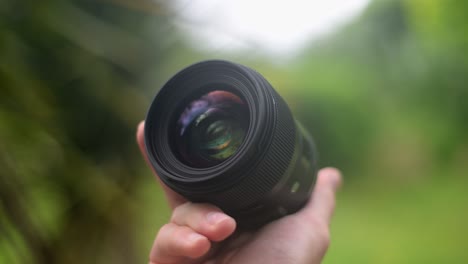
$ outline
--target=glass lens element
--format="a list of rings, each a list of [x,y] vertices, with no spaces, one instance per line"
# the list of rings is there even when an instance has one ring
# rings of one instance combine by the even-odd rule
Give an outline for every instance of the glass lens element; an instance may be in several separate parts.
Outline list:
[[[213,166],[220,163],[233,155],[242,143],[248,128],[249,120],[249,114],[247,106],[240,97],[232,93],[221,90],[216,90],[208,93],[193,101],[184,109],[177,122],[176,149],[182,161],[188,165],[200,168]]]

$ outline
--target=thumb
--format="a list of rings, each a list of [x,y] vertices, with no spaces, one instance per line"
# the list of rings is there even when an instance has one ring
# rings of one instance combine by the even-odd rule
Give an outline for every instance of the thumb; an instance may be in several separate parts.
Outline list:
[[[332,216],[334,211],[335,205],[335,196],[337,191],[342,183],[342,178],[341,174],[339,170],[335,168],[328,167],[328,168],[321,169],[318,173],[317,179],[311,198],[308,203],[299,213],[307,217],[313,218],[325,224],[329,225]]]

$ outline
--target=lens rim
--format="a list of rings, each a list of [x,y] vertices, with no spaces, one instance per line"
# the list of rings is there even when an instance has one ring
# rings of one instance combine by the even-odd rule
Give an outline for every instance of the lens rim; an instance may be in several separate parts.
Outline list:
[[[275,112],[273,98],[266,84],[250,71],[252,70],[243,66],[225,61],[208,61],[195,64],[184,69],[178,73],[165,84],[156,96],[151,105],[146,119],[145,138],[149,158],[162,180],[173,189],[183,192],[188,188],[193,193],[199,193],[221,191],[228,188],[245,177],[253,162],[260,159],[268,149],[268,143],[272,136],[271,132],[275,124]],[[244,139],[235,154],[224,161],[212,167],[204,168],[194,168],[183,163],[172,152],[168,139],[168,128],[176,117],[177,110],[191,101],[195,96],[206,93],[212,90],[223,90],[234,93],[246,102],[249,112],[249,125]],[[259,89],[250,89],[255,86]],[[190,95],[180,97],[185,94]],[[256,159],[251,158],[255,155]]]

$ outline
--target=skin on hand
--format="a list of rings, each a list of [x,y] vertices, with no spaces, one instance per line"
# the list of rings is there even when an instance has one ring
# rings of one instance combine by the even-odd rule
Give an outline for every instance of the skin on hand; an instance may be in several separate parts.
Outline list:
[[[272,222],[253,232],[246,232],[236,231],[236,221],[213,205],[189,202],[166,186],[156,177],[164,192],[172,211],[172,216],[169,222],[160,228],[153,245],[149,259],[149,264],[173,264],[224,263],[238,264],[261,263],[288,263],[301,264],[320,263],[329,245],[329,227],[335,204],[335,194],[341,183],[341,173],[335,168],[324,168],[318,172],[317,181],[308,204],[298,212]],[[149,165],[144,143],[144,121],[138,125],[137,136],[137,141],[143,156]]]

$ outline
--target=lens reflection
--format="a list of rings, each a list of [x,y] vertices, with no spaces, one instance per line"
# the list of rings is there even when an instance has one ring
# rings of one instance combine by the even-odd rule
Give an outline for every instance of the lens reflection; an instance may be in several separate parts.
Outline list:
[[[248,108],[239,96],[229,92],[221,90],[215,90],[204,95],[193,101],[184,109],[177,122],[176,149],[182,161],[188,165],[195,167],[209,167],[220,163],[230,157],[237,151],[243,140],[248,127],[249,117],[248,112]]]

